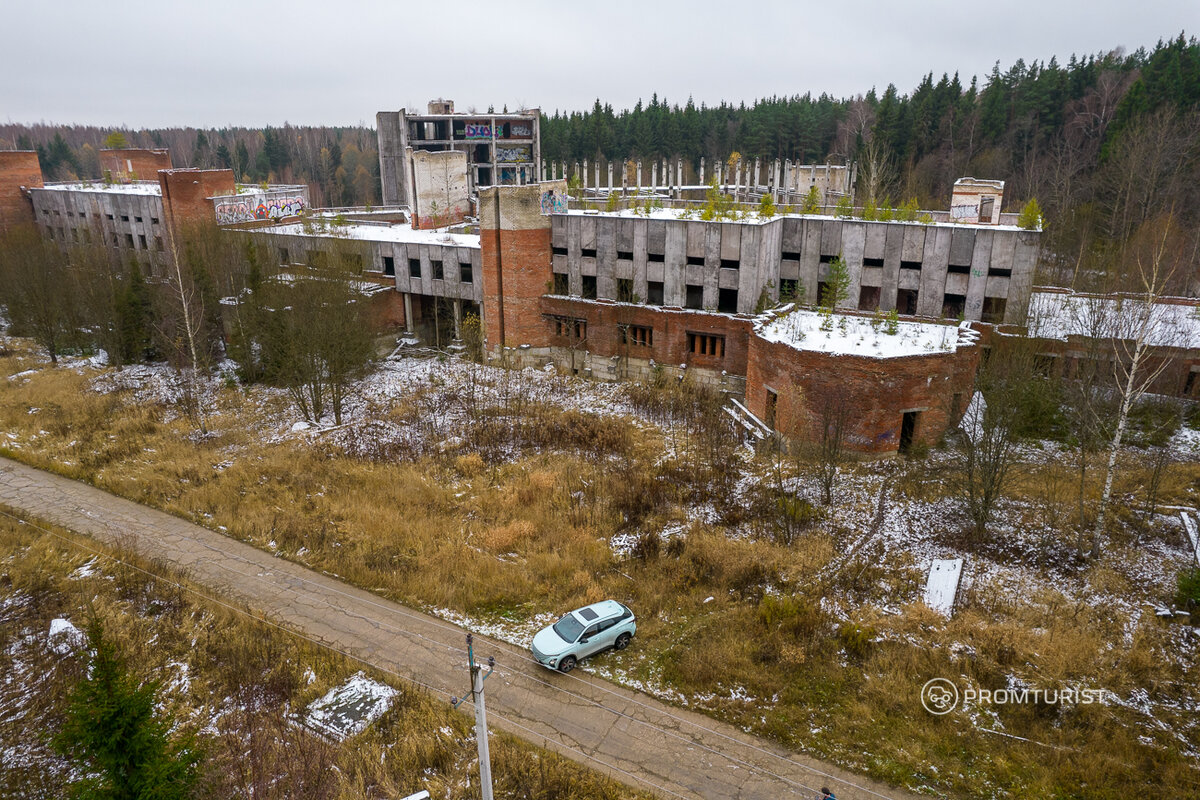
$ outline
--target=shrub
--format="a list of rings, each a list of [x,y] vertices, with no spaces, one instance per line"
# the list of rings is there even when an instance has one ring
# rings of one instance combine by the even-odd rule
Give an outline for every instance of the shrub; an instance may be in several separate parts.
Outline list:
[[[871,643],[877,633],[871,627],[864,627],[852,622],[846,622],[839,629],[839,639],[847,654],[851,657],[861,661],[869,654]]]
[[[1200,608],[1200,568],[1192,567],[1180,571],[1176,577],[1177,587],[1175,602],[1179,607],[1193,613]]]
[[[1043,226],[1043,219],[1041,210],[1037,200],[1034,198],[1029,200],[1020,213],[1018,219],[1018,226],[1023,229],[1028,230],[1041,230]]]

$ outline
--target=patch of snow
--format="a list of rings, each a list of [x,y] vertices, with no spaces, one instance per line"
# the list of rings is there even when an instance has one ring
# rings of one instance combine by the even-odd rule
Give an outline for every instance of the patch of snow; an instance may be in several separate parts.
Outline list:
[[[968,322],[957,326],[929,322],[897,321],[895,334],[887,332],[888,322],[879,318],[836,313],[829,315],[821,312],[785,306],[760,317],[755,325],[756,334],[766,341],[785,344],[800,350],[873,358],[893,358],[953,352],[959,347],[974,344],[978,338],[978,332],[970,328]]]
[[[331,690],[308,706],[303,719],[304,724],[335,741],[342,741],[360,733],[388,710],[398,691],[389,686],[367,678],[364,673],[359,672],[342,685]]]
[[[84,646],[86,639],[80,630],[68,620],[61,618],[55,618],[51,620],[47,637],[47,645],[53,652],[64,656],[69,655]]]

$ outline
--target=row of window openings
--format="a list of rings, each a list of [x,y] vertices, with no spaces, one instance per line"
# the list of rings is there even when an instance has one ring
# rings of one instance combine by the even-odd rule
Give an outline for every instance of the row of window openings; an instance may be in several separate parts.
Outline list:
[[[981,321],[991,323],[999,323],[1003,321],[1006,308],[1006,298],[985,297],[981,311]],[[909,315],[917,314],[919,290],[899,289],[897,293],[895,307],[898,313]],[[959,317],[965,315],[966,295],[944,294],[941,316],[949,318]],[[858,305],[858,311],[877,311],[880,307],[881,287],[861,287]],[[794,282],[783,281],[781,285],[781,294],[789,287],[794,294],[795,289]],[[818,291],[823,291],[826,284],[820,283]],[[794,284],[790,287],[784,285],[788,283]]]
[[[720,259],[719,264],[720,268],[736,270],[740,268],[740,261],[736,259]],[[686,262],[687,266],[706,266],[706,258],[702,256],[686,256]],[[647,252],[647,262],[652,263],[665,263],[665,253]],[[634,252],[630,251],[617,250],[617,260],[632,261]],[[593,248],[581,248],[581,256],[585,258],[597,258],[597,250]],[[568,249],[564,247],[552,247],[552,255],[561,256],[568,256]]]
[[[717,311],[724,313],[737,313],[738,301],[738,289],[718,289]],[[703,310],[703,293],[704,289],[703,285],[687,284],[685,296],[685,309]],[[616,278],[616,301],[621,302],[640,302],[634,291],[632,279],[624,279]],[[661,306],[665,304],[664,282],[659,281],[648,281],[646,305]],[[597,276],[581,276],[581,296],[585,299],[598,299]],[[555,272],[553,280],[553,294],[566,296],[570,294],[569,287],[569,275]]]
[[[82,229],[70,228],[72,243],[92,244],[91,230],[86,228]],[[67,242],[67,228],[54,229],[50,227],[49,231],[52,239],[59,239],[63,242]],[[137,240],[136,249],[147,250],[149,246],[147,236],[143,234],[137,234]],[[124,236],[124,246],[129,249],[135,249],[135,242],[134,235],[127,232]],[[111,233],[111,247],[117,248],[122,247],[119,233]],[[162,236],[155,236],[155,250],[160,252],[164,250]]]
[[[87,212],[77,212],[77,216],[81,219],[87,219]],[[121,222],[130,222],[130,215],[121,215]],[[111,213],[105,214],[106,220],[115,221],[115,216]],[[143,216],[135,216],[133,220],[137,223],[143,223]],[[159,218],[155,217],[151,217],[151,223],[156,225],[159,224]],[[50,216],[51,211],[47,209],[43,209],[44,216]],[[63,214],[58,210],[54,210],[54,216],[60,216]],[[67,210],[66,216],[70,217],[73,213]],[[95,219],[99,219],[99,214],[94,214]]]
[[[694,355],[723,358],[725,354],[725,335],[718,335],[687,332],[687,351]],[[639,347],[653,347],[653,328],[648,326],[619,325],[618,329],[620,344]],[[587,320],[578,318],[554,317],[556,335],[579,341],[587,340]]]
[[[970,274],[970,265],[949,264],[946,271],[951,274]],[[921,271],[923,262],[902,260],[899,265],[901,270]],[[988,268],[988,277],[1011,277],[1011,269]],[[740,269],[740,261],[732,259],[720,259],[720,269]],[[706,266],[706,258],[702,256],[688,256],[685,263],[689,266]],[[884,258],[863,258],[863,267],[884,267]],[[782,251],[781,260],[799,262],[802,254],[792,251]],[[652,263],[663,263],[665,259],[662,253],[647,252],[647,260]],[[617,250],[617,260],[632,260],[633,252]],[[831,264],[838,256],[822,254],[819,259],[819,264]],[[595,258],[597,254],[597,249],[585,248],[581,250],[581,256]],[[569,252],[565,247],[553,247],[552,251],[554,255],[566,256]]]

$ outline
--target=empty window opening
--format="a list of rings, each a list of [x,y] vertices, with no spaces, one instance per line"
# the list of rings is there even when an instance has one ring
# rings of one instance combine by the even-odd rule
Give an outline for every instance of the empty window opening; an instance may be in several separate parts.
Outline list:
[[[1183,394],[1190,396],[1194,396],[1197,385],[1196,379],[1197,375],[1197,371],[1189,371],[1189,372],[1186,378]]]
[[[653,263],[663,263],[665,260],[664,253],[648,252],[647,257],[648,262]]]
[[[860,294],[858,302],[858,309],[864,311],[875,311],[879,309],[881,296],[881,287],[862,286],[860,290]]]
[[[899,446],[900,453],[908,453],[913,443],[919,414],[920,412],[913,411],[903,413],[900,435]]]
[[[647,284],[647,304],[654,305],[660,306],[664,304],[664,283],[660,281],[649,281]]]
[[[899,267],[903,270],[914,270],[919,271],[922,267],[922,262],[916,261],[906,261],[902,260]]]
[[[632,251],[618,250],[617,253],[617,260],[625,260],[632,261],[633,257]]]
[[[444,275],[443,262],[440,260],[431,260],[430,262],[431,266],[432,274],[434,280],[444,280]]]
[[[686,264],[690,266],[705,266],[705,256],[688,256],[686,259]]]
[[[720,259],[720,268],[736,270],[741,266],[739,260],[733,259]]]
[[[737,313],[738,309],[738,290],[734,289],[718,289],[718,311],[724,313]]]
[[[995,297],[985,297],[981,313],[981,321],[996,324],[1002,323],[1004,318],[1006,307],[1006,299]]]
[[[597,250],[594,248],[582,248],[581,251],[581,256],[585,258],[596,258],[597,254]]]
[[[703,285],[694,285],[688,284],[686,287],[685,307],[691,309],[703,309]]]
[[[781,260],[796,261],[800,261],[801,257],[801,253],[794,251],[783,251],[781,254]]]
[[[918,290],[906,289],[897,290],[896,308],[899,314],[913,315],[917,314],[918,298],[919,294]]]
[[[653,343],[653,333],[652,328],[644,326],[626,325],[618,325],[621,344],[625,345],[641,347],[651,347]]]
[[[776,424],[778,397],[776,392],[770,389],[766,389],[766,400],[764,414],[764,421],[768,427],[775,430]]]
[[[155,236],[155,247],[156,251],[162,252],[164,249],[163,240],[161,236]]]
[[[126,233],[125,238],[126,246],[131,249],[134,247],[134,239],[132,233]]]
[[[279,262],[282,265],[286,265],[290,263],[290,258],[288,249],[283,247],[278,248]]]
[[[688,352],[694,355],[723,358],[725,353],[725,337],[721,335],[702,334],[689,332],[687,336]]]
[[[582,296],[586,299],[596,299],[598,295],[597,292],[597,280],[596,276],[585,276],[582,276]]]
[[[135,216],[135,222],[139,223],[143,223],[143,218],[140,216]]]
[[[121,217],[121,221],[125,222],[129,222],[129,218],[130,219],[128,215],[122,215]]]
[[[979,210],[979,221],[986,223],[992,220],[995,198],[990,196],[981,198]]]
[[[821,254],[819,259],[819,263],[824,264],[829,264],[838,259],[838,255]]]
[[[408,258],[408,265],[410,278],[415,278],[419,279],[421,276],[421,263],[419,258]]]
[[[587,323],[584,319],[561,317],[554,317],[556,335],[579,341],[586,339],[587,331]]]
[[[155,225],[159,224],[159,218],[155,217],[151,217],[151,225]]]
[[[569,294],[569,274],[554,272],[553,275],[553,294],[558,295],[565,295]]]
[[[1011,277],[1012,271],[1011,269],[995,268],[989,267],[988,272],[988,277],[1002,277],[1007,278]]]
[[[552,247],[552,255],[559,256],[568,256],[568,249],[564,247]]]
[[[459,262],[459,273],[460,283],[469,284],[473,283],[473,266],[471,262]]]
[[[140,249],[148,249],[147,238],[145,234],[138,234],[139,245]]]
[[[395,276],[395,260],[393,256],[382,256],[383,274],[389,276]]]
[[[884,267],[884,258],[869,258],[863,257],[863,267]]]
[[[954,264],[952,263],[947,266],[947,274],[970,274],[970,266],[968,265]]]
[[[316,250],[307,251],[307,265],[314,268],[324,268],[327,264],[328,259],[327,255],[324,251]]]
[[[943,317],[954,318],[960,318],[964,316],[965,310],[966,296],[958,294],[945,294],[941,313]]]
[[[637,301],[634,291],[632,279],[617,278],[616,281],[616,299],[620,302],[632,303]]]

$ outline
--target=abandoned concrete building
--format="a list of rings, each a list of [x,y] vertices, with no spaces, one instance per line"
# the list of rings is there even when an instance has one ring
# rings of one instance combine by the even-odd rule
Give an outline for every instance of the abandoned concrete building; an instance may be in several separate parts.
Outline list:
[[[157,180],[42,185],[34,154],[1,160],[0,199],[62,244],[99,244],[129,254],[151,275],[162,267],[183,221],[206,220],[254,238],[286,268],[320,268],[336,259],[388,291],[378,296],[387,320],[431,344],[444,345],[459,337],[466,315],[479,315],[489,356],[524,365],[553,365],[581,375],[613,380],[667,373],[710,383],[744,402],[759,422],[790,436],[812,429],[820,397],[839,391],[853,402],[851,446],[866,453],[886,453],[940,436],[968,391],[980,350],[972,323],[1023,323],[1038,257],[1040,232],[1017,229],[1011,214],[1000,215],[1003,183],[968,180],[956,189],[951,210],[926,214],[923,222],[873,221],[819,214],[699,219],[694,202],[667,198],[666,207],[601,211],[569,198],[565,180],[533,182],[538,173],[536,112],[524,115],[460,115],[447,112],[409,118],[398,112],[389,133],[380,128],[384,197],[404,202],[392,207],[299,215],[309,205],[305,186],[238,187],[227,170],[161,170]],[[788,301],[815,302],[837,258],[845,265],[850,285],[836,312],[822,322]],[[491,125],[486,152],[463,153],[455,136],[467,125]],[[472,219],[461,204],[450,224],[415,209],[431,207],[440,196],[467,201]],[[497,142],[529,145],[525,161],[497,161]],[[773,192],[800,191],[792,177],[764,188]],[[397,130],[404,157],[383,141]],[[742,188],[762,193],[755,174]],[[905,315],[883,327],[883,312]],[[413,141],[445,148],[413,151]],[[485,186],[498,178],[510,185]]]
[[[513,113],[455,113],[453,101],[437,100],[428,103],[428,114],[411,114],[406,111],[377,112],[377,124],[383,204],[394,206],[412,206],[415,201],[411,164],[412,152],[459,152],[465,155],[467,192],[473,195],[481,186],[522,184],[536,182],[541,172],[539,124],[540,113],[536,108]]]

